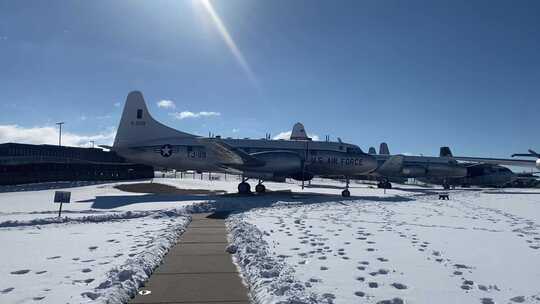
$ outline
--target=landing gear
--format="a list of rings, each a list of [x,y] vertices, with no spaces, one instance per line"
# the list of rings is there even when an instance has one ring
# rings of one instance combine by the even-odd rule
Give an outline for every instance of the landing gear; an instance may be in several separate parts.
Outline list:
[[[385,181],[380,181],[377,185],[378,188],[387,189],[392,189],[392,185],[389,181],[383,180]]]
[[[349,182],[350,182],[348,177],[346,177],[346,187],[342,192],[342,196],[345,197],[350,197],[350,191],[348,190],[349,188]]]
[[[445,190],[449,190],[450,188],[450,184],[446,181],[443,182],[443,187]]]
[[[251,193],[251,189],[250,184],[246,182],[248,180],[243,178],[242,177],[242,181],[238,186],[238,192],[241,194],[246,194]]]
[[[255,190],[258,193],[264,193],[266,190],[265,186],[262,183],[262,181],[258,181],[260,182],[256,185]]]

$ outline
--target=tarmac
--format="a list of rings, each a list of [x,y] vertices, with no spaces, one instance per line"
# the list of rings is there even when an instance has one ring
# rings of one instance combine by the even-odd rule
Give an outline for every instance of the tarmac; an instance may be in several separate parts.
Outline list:
[[[248,291],[241,279],[229,253],[224,250],[228,245],[226,236],[227,232],[223,218],[216,218],[207,214],[194,214],[190,224],[175,246],[166,255],[164,261],[154,272],[144,287],[140,288],[137,295],[130,303],[142,304],[159,303],[220,304],[240,304],[249,303]]]

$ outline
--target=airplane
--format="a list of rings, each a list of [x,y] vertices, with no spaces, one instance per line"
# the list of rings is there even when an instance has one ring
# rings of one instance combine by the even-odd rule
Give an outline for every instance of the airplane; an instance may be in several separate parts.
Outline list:
[[[434,184],[441,184],[445,183],[448,185],[453,187],[458,186],[466,187],[473,186],[484,186],[501,187],[513,183],[519,177],[509,169],[498,164],[478,162],[477,157],[475,160],[461,163],[467,170],[467,176],[455,178],[449,178],[444,181],[440,178],[432,177],[418,178],[422,181]],[[455,158],[452,153],[449,147],[441,147],[439,156],[447,158]]]
[[[524,167],[535,167],[540,170],[540,155],[531,149],[529,149],[529,154],[513,154],[512,157],[518,156],[525,157],[533,157],[537,158],[536,160],[516,159],[487,158],[473,157],[465,157],[457,156],[453,157],[454,159],[464,161],[478,162],[485,163],[503,165],[509,166]]]
[[[375,149],[373,147],[369,149],[370,155],[374,156],[379,166],[372,172],[369,175],[379,180],[378,187],[387,189],[392,188],[391,179],[401,179],[427,177],[440,179],[444,188],[447,189],[451,186],[446,181],[447,179],[465,177],[467,174],[467,169],[452,158],[446,157],[415,156],[403,155],[391,155],[387,144],[383,142],[379,148],[379,154],[374,153]]]
[[[345,197],[350,196],[349,185],[349,177],[369,173],[378,166],[375,158],[363,152],[357,145],[341,142],[304,140],[238,139],[216,137],[202,137],[173,129],[153,119],[148,110],[141,91],[133,91],[128,94],[114,142],[111,150],[129,161],[159,167],[164,167],[179,170],[187,170],[231,173],[241,175],[242,179],[238,186],[238,193],[251,193],[251,185],[246,182],[250,179],[257,179],[256,192],[261,193],[266,191],[263,181],[267,180],[284,181],[286,177],[302,181],[302,188],[305,181],[311,180],[315,176],[326,175],[346,178],[346,185],[341,194]]]

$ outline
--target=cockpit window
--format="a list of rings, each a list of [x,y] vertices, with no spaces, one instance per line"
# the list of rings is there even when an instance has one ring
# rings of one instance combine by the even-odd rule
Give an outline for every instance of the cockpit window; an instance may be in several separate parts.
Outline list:
[[[362,154],[363,152],[360,148],[356,147],[347,147],[346,153],[349,154]]]

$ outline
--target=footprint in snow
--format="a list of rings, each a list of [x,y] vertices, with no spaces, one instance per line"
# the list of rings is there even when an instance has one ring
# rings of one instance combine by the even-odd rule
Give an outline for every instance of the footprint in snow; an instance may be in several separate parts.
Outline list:
[[[85,268],[81,270],[83,273],[87,273],[92,271],[92,270],[88,268]]]
[[[407,286],[401,283],[393,283],[390,285],[397,289],[401,290],[403,289],[407,289]]]
[[[5,294],[6,294],[14,290],[14,287],[11,287],[4,289],[0,291],[0,293]]]
[[[523,296],[518,296],[511,298],[510,301],[517,303],[521,303],[525,302],[525,297]]]
[[[97,246],[91,246],[87,248],[91,251],[98,249],[97,248],[99,247]]]
[[[96,261],[94,259],[91,259],[87,260],[83,260],[80,262],[86,263]]]
[[[400,298],[394,298],[390,300],[382,300],[377,302],[377,304],[402,304],[405,302]]]
[[[16,275],[20,275],[28,273],[31,270],[27,269],[22,269],[24,270],[20,270],[9,272],[12,274]]]
[[[378,288],[378,283],[376,282],[369,282],[368,285],[370,288]]]
[[[42,274],[48,272],[45,270],[41,270],[43,271],[38,271],[34,273],[36,274]]]
[[[62,257],[60,256],[54,256],[50,257],[47,257],[48,260],[58,259]]]
[[[31,298],[35,301],[40,301],[44,299],[46,297],[44,296],[40,296],[36,297]]]
[[[481,298],[481,303],[484,304],[494,304],[496,303],[492,300],[494,299],[488,298]]]

